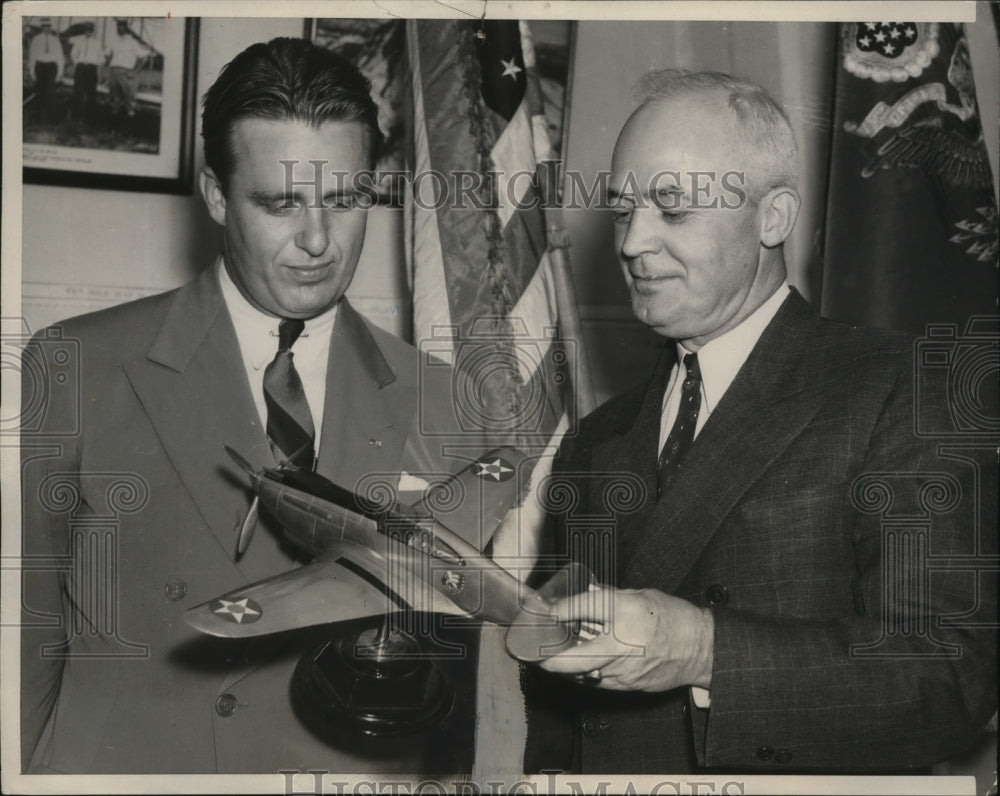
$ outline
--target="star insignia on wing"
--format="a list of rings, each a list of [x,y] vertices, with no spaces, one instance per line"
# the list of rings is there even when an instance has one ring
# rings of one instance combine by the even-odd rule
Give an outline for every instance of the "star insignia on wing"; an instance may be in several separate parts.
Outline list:
[[[508,462],[498,456],[497,458],[490,461],[483,460],[475,462],[476,469],[475,474],[477,477],[485,479],[489,478],[497,482],[505,481],[513,477],[514,469]]]
[[[501,76],[509,76],[516,81],[517,79],[517,74],[522,71],[522,68],[517,65],[516,56],[512,56],[511,61],[506,61],[501,58],[501,62],[504,66],[504,70]]]
[[[221,598],[211,604],[210,609],[213,613],[227,620],[238,624],[256,622],[263,613],[259,604],[249,598],[244,598],[234,601]]]

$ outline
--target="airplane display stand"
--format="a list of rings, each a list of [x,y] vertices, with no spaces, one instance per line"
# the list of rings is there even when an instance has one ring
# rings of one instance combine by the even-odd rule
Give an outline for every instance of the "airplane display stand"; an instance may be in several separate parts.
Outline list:
[[[453,689],[440,668],[423,651],[414,637],[395,626],[391,615],[385,615],[379,624],[332,639],[316,647],[300,659],[293,675],[291,689],[293,708],[312,731],[335,745],[344,744],[345,733],[356,740],[388,738],[413,734],[427,728],[446,716],[453,703]]]

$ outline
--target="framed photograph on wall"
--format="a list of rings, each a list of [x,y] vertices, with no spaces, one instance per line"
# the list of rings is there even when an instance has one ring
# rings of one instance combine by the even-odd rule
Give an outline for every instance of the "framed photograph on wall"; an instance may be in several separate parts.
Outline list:
[[[193,186],[193,153],[196,103],[195,74],[199,20],[167,17],[37,16],[23,18],[23,87],[22,114],[24,183],[182,194],[190,193]]]

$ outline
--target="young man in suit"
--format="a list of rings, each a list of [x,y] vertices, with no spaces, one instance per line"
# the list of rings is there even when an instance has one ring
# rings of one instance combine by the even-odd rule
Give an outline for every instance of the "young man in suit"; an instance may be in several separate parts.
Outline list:
[[[644,100],[624,126],[614,150],[610,188],[618,254],[636,317],[669,340],[650,382],[607,403],[582,422],[580,433],[563,444],[553,472],[572,491],[578,503],[556,519],[555,550],[590,566],[603,586],[557,604],[552,613],[604,627],[593,640],[548,658],[528,689],[532,709],[526,761],[528,771],[562,768],[585,772],[690,772],[707,769],[840,771],[917,770],[974,744],[996,707],[996,466],[991,444],[943,449],[917,427],[948,428],[949,396],[938,368],[916,369],[913,341],[899,335],[823,321],[787,282],[783,250],[799,209],[795,140],[785,114],[761,87],[728,75],[667,70],[647,77]],[[605,501],[606,480],[618,474],[633,485],[635,499],[628,508]],[[614,516],[614,537],[605,538],[579,517]]]
[[[322,768],[332,772],[461,772],[469,769],[473,730],[471,661],[454,662],[455,707],[442,725],[390,745],[327,744],[308,731],[289,703],[289,684],[296,661],[331,629],[236,642],[201,636],[184,623],[184,611],[229,590],[290,569],[300,560],[275,528],[259,529],[244,555],[236,556],[237,531],[252,497],[245,477],[223,451],[230,445],[259,469],[290,459],[352,490],[372,478],[406,490],[463,468],[468,462],[442,453],[441,437],[422,432],[450,430],[451,378],[439,369],[420,375],[416,349],[364,320],[344,297],[362,252],[367,208],[355,187],[359,174],[374,167],[380,135],[368,81],[350,64],[321,47],[294,38],[252,45],[226,66],[204,99],[203,128],[206,165],[198,180],[209,214],[223,229],[223,251],[212,266],[178,290],[66,321],[37,335],[25,353],[24,407],[44,405],[22,428],[25,576],[22,645],[22,754],[25,771],[35,773],[264,773]],[[282,358],[285,387],[275,388],[267,373]],[[454,435],[471,452],[477,440]]]

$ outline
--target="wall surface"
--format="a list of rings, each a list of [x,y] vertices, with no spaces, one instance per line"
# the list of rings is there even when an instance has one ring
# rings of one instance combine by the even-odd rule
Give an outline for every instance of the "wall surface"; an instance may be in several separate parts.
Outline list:
[[[649,68],[675,66],[735,71],[759,81],[785,103],[803,149],[802,190],[805,200],[794,237],[787,246],[791,279],[806,295],[815,294],[816,243],[823,217],[829,108],[814,98],[827,96],[834,65],[834,27],[828,23],[761,23],[591,22],[579,23],[566,166],[589,181],[608,166],[616,134],[633,106],[629,88]],[[23,191],[23,313],[31,330],[66,316],[177,286],[214,259],[220,247],[219,229],[209,220],[198,195],[187,197],[26,185]],[[611,225],[602,210],[566,209],[565,222],[572,239],[570,254],[598,396],[600,400],[643,378],[662,341],[633,321],[611,241]],[[402,251],[403,226],[401,210],[378,207],[371,210],[364,255],[349,294],[361,311],[388,330],[405,337],[410,333],[410,303]],[[302,19],[207,19],[201,21],[197,89],[200,96],[231,57],[250,43],[279,35],[302,35]],[[967,26],[986,137],[995,173],[997,164],[1000,67],[996,31],[986,3],[980,2],[978,22]],[[201,139],[197,140],[196,163],[201,164]]]

